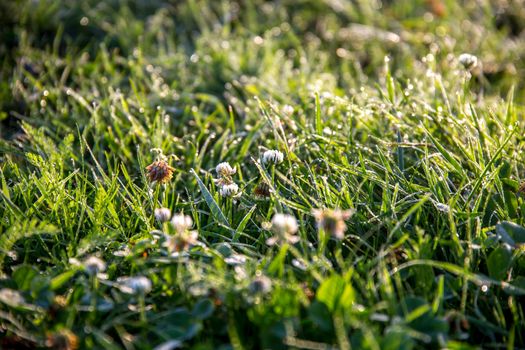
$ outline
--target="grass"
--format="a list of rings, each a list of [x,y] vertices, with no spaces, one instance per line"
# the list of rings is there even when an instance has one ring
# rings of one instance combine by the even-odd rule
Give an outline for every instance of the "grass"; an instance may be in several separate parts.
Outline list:
[[[418,349],[525,348],[525,256],[525,206],[522,182],[525,177],[525,84],[525,15],[519,1],[259,1],[39,1],[3,3],[0,34],[0,343],[2,348],[207,349],[293,348],[312,349]],[[313,209],[353,210],[342,240],[330,236],[332,226],[317,225]],[[297,220],[299,242],[266,243],[280,229],[275,214],[288,214]],[[223,197],[215,166],[226,161],[237,171],[224,181],[238,184],[239,197]],[[179,229],[155,219],[155,209],[164,207],[192,218],[192,226]],[[147,165],[164,158],[174,170],[172,179],[162,184],[149,182]],[[175,254],[168,246],[188,237],[194,229],[199,239]],[[464,52],[478,56],[480,64],[469,72],[457,57]],[[279,165],[262,161],[266,150],[279,150],[285,158]]]

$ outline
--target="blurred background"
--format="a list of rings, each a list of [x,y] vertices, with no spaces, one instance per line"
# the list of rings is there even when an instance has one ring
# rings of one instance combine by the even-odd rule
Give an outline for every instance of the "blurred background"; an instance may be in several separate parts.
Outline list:
[[[392,74],[401,82],[423,76],[430,70],[439,72],[446,82],[452,79],[449,75],[457,75],[457,55],[466,52],[478,56],[481,64],[473,74],[478,87],[486,96],[505,97],[515,85],[514,99],[521,104],[525,98],[524,79],[525,59],[525,0],[473,0],[469,1],[435,0],[396,1],[386,0],[275,0],[212,1],[192,0],[169,1],[157,0],[114,0],[102,1],[34,0],[12,1],[2,0],[0,6],[0,118],[4,135],[15,121],[10,114],[27,115],[31,108],[27,103],[30,93],[24,85],[25,80],[38,79],[44,86],[47,79],[58,78],[62,84],[73,88],[105,75],[109,85],[129,90],[129,82],[126,78],[136,67],[131,61],[146,68],[144,74],[152,76],[152,97],[153,103],[171,88],[179,94],[202,92],[235,106],[235,100],[253,94],[265,95],[265,87],[276,86],[288,93],[302,89],[300,76],[304,85],[317,84],[343,95],[348,95],[365,85],[380,79],[384,65],[384,57],[389,55]],[[101,57],[115,65],[106,65],[107,71],[97,63]],[[93,95],[99,90],[95,82],[91,81]],[[290,74],[295,76],[293,80],[285,78]]]

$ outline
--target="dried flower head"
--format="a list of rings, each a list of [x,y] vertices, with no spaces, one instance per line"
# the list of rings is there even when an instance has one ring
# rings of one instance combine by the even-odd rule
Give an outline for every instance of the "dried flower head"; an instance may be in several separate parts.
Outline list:
[[[254,190],[254,195],[259,198],[269,198],[271,195],[271,189],[269,185],[265,182],[264,181],[260,183],[259,183]]]
[[[79,344],[78,337],[71,331],[67,329],[63,329],[58,332],[48,335],[45,343],[46,347],[59,350],[74,350],[78,349]]]
[[[193,225],[193,221],[191,217],[190,216],[180,213],[174,215],[171,220],[171,225],[176,229],[174,230],[178,233],[183,233],[190,229]]]
[[[155,209],[154,213],[156,220],[162,223],[169,221],[171,217],[171,210],[163,207],[164,208],[159,208]]]
[[[294,234],[298,231],[298,227],[297,220],[293,216],[285,214],[275,214],[272,219],[271,224],[271,229],[276,234],[265,242],[269,245],[273,245],[278,242],[282,242],[295,243],[299,241],[299,237]]]
[[[146,176],[150,182],[165,183],[171,180],[173,173],[175,169],[168,165],[167,161],[161,159],[154,162],[146,167]]]
[[[150,279],[146,277],[142,276],[137,276],[135,277],[121,277],[117,279],[121,291],[128,294],[137,294],[144,295],[148,293],[152,290],[152,284]]]
[[[229,177],[233,176],[236,172],[236,169],[232,167],[231,166],[228,162],[222,162],[217,165],[215,171],[216,169],[217,174],[222,177]]]
[[[238,185],[234,183],[229,183],[231,184],[225,184],[220,187],[219,192],[222,197],[237,197],[239,194],[239,189]]]
[[[464,53],[460,55],[458,59],[459,61],[463,66],[466,70],[471,70],[477,66],[478,64],[478,59],[476,56],[466,53]]]
[[[106,266],[105,262],[101,259],[95,256],[91,256],[84,260],[83,265],[86,272],[90,275],[95,275],[100,272],[104,272],[106,268]]]
[[[312,212],[315,218],[317,223],[318,229],[323,230],[330,235],[335,238],[340,240],[344,238],[344,234],[347,228],[347,227],[344,221],[348,219],[353,215],[354,211],[352,210],[328,209],[314,209]]]
[[[279,164],[283,162],[284,158],[284,157],[283,153],[277,150],[268,150],[263,153],[262,160],[264,164],[269,164],[267,163],[275,164]]]

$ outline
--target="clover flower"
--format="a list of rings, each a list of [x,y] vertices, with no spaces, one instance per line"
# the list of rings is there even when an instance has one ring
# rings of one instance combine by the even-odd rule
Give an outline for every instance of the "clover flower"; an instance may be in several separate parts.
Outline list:
[[[284,158],[284,157],[283,153],[277,150],[268,150],[263,153],[262,160],[264,164],[270,163],[273,164],[279,164],[283,162]]]
[[[198,232],[196,231],[185,231],[187,232],[178,233],[174,235],[168,237],[168,238],[164,245],[167,247],[170,252],[179,252],[188,250],[191,247],[197,244]]]
[[[266,276],[262,275],[255,277],[255,279],[250,283],[249,287],[249,291],[253,294],[266,294],[271,291],[272,283],[271,279]]]
[[[231,167],[231,165],[227,162],[222,162],[217,165],[215,171],[216,169],[217,174],[222,177],[229,177],[233,176],[236,172],[236,169]]]
[[[267,198],[269,198],[271,195],[272,191],[270,187],[267,183],[263,181],[257,185],[253,192],[255,196],[262,199]]]
[[[86,272],[90,275],[95,275],[100,272],[104,272],[106,268],[106,266],[105,262],[101,259],[95,256],[91,256],[84,260],[82,264]]]
[[[284,105],[282,109],[283,113],[287,115],[292,115],[294,112],[294,107],[290,105]]]
[[[353,215],[354,211],[352,210],[328,209],[314,209],[312,212],[316,220],[318,229],[321,230],[321,229],[336,239],[340,240],[344,238],[344,234],[347,228],[347,227],[344,221],[348,219]]]
[[[164,159],[162,159],[155,161],[146,167],[146,176],[150,182],[165,183],[170,181],[173,175],[175,169],[170,166]]]
[[[464,53],[460,55],[458,59],[459,61],[463,66],[466,70],[471,70],[477,66],[478,64],[478,59],[476,56],[466,53]]]
[[[231,184],[225,184],[220,187],[219,192],[222,197],[236,197],[239,193],[239,189],[238,185],[234,183],[229,183]]]
[[[156,219],[161,223],[163,223],[169,221],[171,217],[171,210],[163,207],[164,208],[159,208],[155,209],[154,214]]]
[[[193,221],[191,217],[190,216],[180,213],[174,215],[171,220],[171,224],[175,229],[177,233],[182,233],[190,229],[193,225]]]
[[[173,216],[170,223],[175,230],[174,234],[169,236],[164,244],[165,247],[167,247],[169,252],[178,252],[188,250],[189,248],[197,243],[198,232],[190,230],[193,225],[192,217],[180,213]]]
[[[146,277],[142,276],[137,276],[135,277],[121,277],[117,279],[121,291],[128,294],[137,294],[144,295],[148,293],[152,290],[152,284],[150,279]]]
[[[298,231],[298,227],[297,220],[293,216],[285,214],[275,214],[271,221],[271,229],[276,235],[270,238],[265,242],[270,246],[275,244],[278,242],[285,243],[285,242],[293,244],[299,241],[299,237],[294,234]]]

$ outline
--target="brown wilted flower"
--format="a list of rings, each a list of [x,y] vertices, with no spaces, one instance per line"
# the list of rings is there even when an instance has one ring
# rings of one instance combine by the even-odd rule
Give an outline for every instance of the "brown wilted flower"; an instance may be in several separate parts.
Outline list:
[[[344,238],[344,234],[347,228],[347,227],[344,221],[348,219],[353,215],[354,211],[352,210],[328,209],[313,209],[312,212],[317,222],[318,229],[321,230],[321,229],[335,238],[340,240]]]
[[[74,350],[78,349],[79,344],[78,338],[71,330],[63,329],[56,333],[50,334],[48,336],[45,345],[50,348],[60,350]]]
[[[267,198],[269,198],[271,195],[271,189],[269,185],[265,182],[260,182],[256,187],[253,192],[255,196],[262,199]]]
[[[161,159],[154,162],[146,167],[146,171],[147,171],[146,175],[149,181],[152,182],[165,183],[171,180],[173,173],[175,169],[170,166],[165,160]]]

